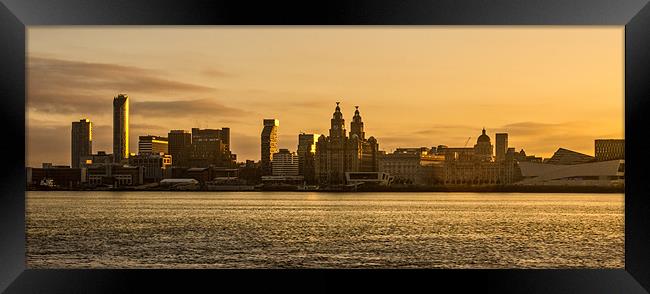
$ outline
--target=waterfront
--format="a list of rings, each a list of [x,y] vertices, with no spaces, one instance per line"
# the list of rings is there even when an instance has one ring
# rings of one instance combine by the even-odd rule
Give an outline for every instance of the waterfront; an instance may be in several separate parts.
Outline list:
[[[246,192],[166,192],[28,191],[27,196],[27,267],[32,268],[624,268],[624,194],[465,193],[338,193]]]

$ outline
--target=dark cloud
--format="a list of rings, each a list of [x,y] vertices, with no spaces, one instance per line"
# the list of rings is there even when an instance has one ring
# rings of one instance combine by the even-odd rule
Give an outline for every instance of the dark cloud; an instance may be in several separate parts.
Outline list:
[[[162,77],[165,73],[131,66],[65,60],[37,57],[30,57],[28,71],[31,82],[45,82],[49,88],[61,89],[67,92],[71,89],[82,90],[114,90],[130,92],[134,91],[152,93],[167,93],[171,91],[196,92],[210,92],[216,90],[209,87],[176,81]]]
[[[49,90],[30,82],[28,91],[27,106],[30,110],[51,114],[66,114],[77,113],[81,116],[85,116],[104,113],[110,115],[112,107],[112,96],[103,97],[99,95],[95,95],[64,92],[58,94],[54,93],[49,93]]]
[[[149,95],[186,95],[191,94],[196,95],[213,93],[215,89],[209,87],[176,81],[164,77],[164,73],[132,66],[64,60],[39,57],[28,57],[28,74],[27,101],[29,109],[47,113],[59,113],[68,114],[73,113],[92,114],[106,111],[112,109],[111,98],[119,92],[132,93],[145,93]]]

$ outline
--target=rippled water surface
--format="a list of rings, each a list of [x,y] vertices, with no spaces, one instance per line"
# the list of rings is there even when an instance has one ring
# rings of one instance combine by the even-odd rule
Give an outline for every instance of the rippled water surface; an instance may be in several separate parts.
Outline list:
[[[624,195],[618,194],[423,193],[365,193],[211,192],[31,192],[27,193],[27,264],[31,268],[384,268],[624,268]]]

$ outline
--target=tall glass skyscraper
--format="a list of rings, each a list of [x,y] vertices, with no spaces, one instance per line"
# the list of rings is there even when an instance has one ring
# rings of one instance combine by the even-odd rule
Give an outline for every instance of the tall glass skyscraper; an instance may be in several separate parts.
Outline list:
[[[278,134],[279,120],[275,119],[264,119],[263,122],[264,127],[261,134],[261,163],[262,175],[272,175],[272,167],[271,163],[273,156],[273,154],[278,152]]]
[[[120,94],[114,98],[113,103],[113,150],[115,162],[120,162],[128,158],[129,154],[129,103],[128,96],[124,94]]]

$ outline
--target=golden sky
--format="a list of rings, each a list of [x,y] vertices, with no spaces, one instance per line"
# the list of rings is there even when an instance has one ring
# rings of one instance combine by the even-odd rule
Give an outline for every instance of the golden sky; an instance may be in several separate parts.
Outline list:
[[[359,105],[367,136],[376,136],[382,150],[392,151],[396,148],[445,145],[460,147],[471,137],[468,147],[473,145],[484,126],[494,145],[494,132],[509,132],[509,146],[538,156],[549,157],[560,147],[594,155],[594,138],[624,138],[624,26],[561,27],[543,26],[473,26],[275,27],[160,27],[101,26],[79,27],[28,27],[27,164],[38,167],[43,162],[70,164],[70,123],[86,117],[93,122],[93,151],[112,151],[112,98],[118,93],[127,93],[131,100],[130,152],[137,152],[138,135],[166,135],[170,129],[213,128],[231,127],[231,148],[240,161],[260,158],[260,136],[263,118],[280,119],[279,146],[295,151],[299,131],[327,134],[336,101],[340,101],[348,130],[355,105]]]

